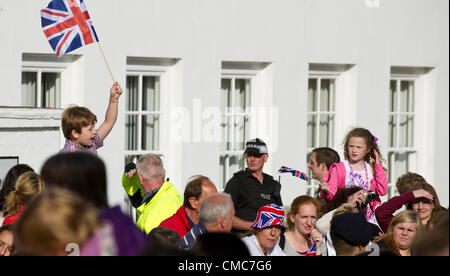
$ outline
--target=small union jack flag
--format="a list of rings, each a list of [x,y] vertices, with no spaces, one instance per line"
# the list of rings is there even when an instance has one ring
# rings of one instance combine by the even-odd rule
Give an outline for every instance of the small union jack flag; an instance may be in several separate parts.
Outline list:
[[[58,57],[84,46],[99,41],[91,20],[83,0],[52,0],[47,7],[41,10],[41,23],[45,36]]]
[[[293,176],[298,177],[306,181],[308,181],[309,180],[306,174],[297,170],[292,169],[285,166],[282,166],[278,171],[278,173],[286,173],[288,172],[292,174]]]
[[[317,250],[317,245],[315,242],[312,247],[313,248],[310,248],[307,252],[305,256],[316,256]]]
[[[258,209],[257,217],[251,227],[261,229],[269,227],[278,225],[282,227],[284,227],[283,221],[284,219],[284,210],[280,207],[274,204],[269,204],[271,205],[266,205]]]

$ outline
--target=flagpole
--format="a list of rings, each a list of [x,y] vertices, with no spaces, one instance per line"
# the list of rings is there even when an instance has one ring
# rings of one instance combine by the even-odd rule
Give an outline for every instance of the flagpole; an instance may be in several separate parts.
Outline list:
[[[99,48],[104,60],[108,70],[113,81],[114,83],[115,81],[115,79],[113,75],[110,67],[104,53],[99,41],[98,40],[97,44]]]

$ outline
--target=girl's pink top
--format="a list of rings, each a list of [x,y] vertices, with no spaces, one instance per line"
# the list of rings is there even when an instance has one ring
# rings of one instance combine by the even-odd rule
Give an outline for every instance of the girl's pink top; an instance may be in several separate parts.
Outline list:
[[[345,180],[347,174],[345,166],[343,162],[338,163],[333,163],[330,167],[328,173],[324,176],[323,180],[328,183],[329,192],[322,191],[319,197],[327,201],[331,201],[334,197],[338,189],[342,189],[345,188],[346,178]],[[380,163],[374,163],[375,170],[374,175],[370,184],[369,190],[373,190],[377,195],[377,199],[375,202],[371,203],[372,207],[378,206],[381,202],[379,197],[386,195],[388,186],[388,182],[386,173]]]

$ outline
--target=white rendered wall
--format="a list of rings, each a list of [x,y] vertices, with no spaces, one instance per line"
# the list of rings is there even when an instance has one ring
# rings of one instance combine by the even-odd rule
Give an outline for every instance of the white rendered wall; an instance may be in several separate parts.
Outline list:
[[[179,96],[173,106],[181,106],[188,109],[192,118],[194,101],[200,99],[202,107],[219,106],[221,66],[223,61],[267,62],[271,64],[273,95],[262,95],[278,109],[279,124],[276,151],[271,152],[266,172],[272,174],[283,164],[306,172],[306,99],[309,63],[353,64],[351,75],[354,98],[349,99],[341,114],[347,119],[337,132],[336,142],[341,143],[346,130],[356,125],[368,128],[378,137],[382,152],[386,155],[388,135],[387,120],[390,67],[395,66],[436,67],[431,77],[434,89],[429,99],[431,106],[425,110],[430,113],[425,123],[430,139],[422,152],[419,172],[436,187],[443,205],[448,206],[448,144],[448,100],[448,0],[381,0],[377,1],[355,0],[342,1],[328,0],[134,0],[123,1],[86,0],[86,4],[116,80],[125,88],[126,56],[169,58],[181,59],[175,84],[179,89]],[[0,106],[19,106],[20,102],[21,53],[52,53],[40,27],[39,10],[48,4],[49,0],[0,0]],[[219,181],[219,143],[196,142],[191,125],[191,142],[172,143],[167,150],[166,162],[167,174],[182,194],[187,177],[196,174],[208,175],[215,183]],[[112,82],[97,46],[89,45],[73,53],[82,56],[80,84],[70,95],[71,102],[91,108],[101,123],[106,110],[109,90]],[[103,148],[99,150],[99,156],[107,163],[110,203],[121,203],[123,196],[120,180],[123,169],[125,107],[124,96],[119,103],[119,117]],[[22,161],[29,160],[38,167],[52,152],[58,152],[59,144],[42,139],[39,143],[47,149],[43,154],[30,156],[22,143],[10,149],[23,155]],[[306,192],[302,181],[282,175],[282,195],[284,204],[289,205],[293,198]],[[1,149],[14,136],[1,139]],[[19,142],[29,143],[35,136],[31,136]],[[370,8],[366,3],[379,3]]]

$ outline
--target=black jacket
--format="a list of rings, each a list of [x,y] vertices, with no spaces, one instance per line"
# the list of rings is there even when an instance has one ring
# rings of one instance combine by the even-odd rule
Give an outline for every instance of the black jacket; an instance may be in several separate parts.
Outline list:
[[[283,205],[280,193],[281,187],[280,183],[271,176],[263,173],[263,181],[262,185],[248,170],[243,170],[234,174],[232,178],[227,183],[224,192],[231,195],[235,209],[235,216],[247,221],[253,222],[256,219],[257,211],[260,207],[270,204],[275,204],[279,206]]]

